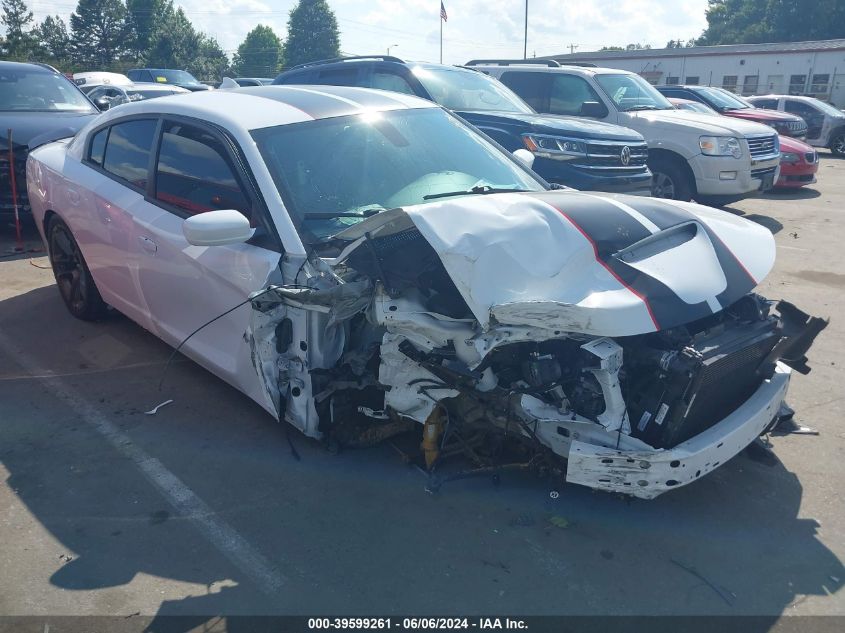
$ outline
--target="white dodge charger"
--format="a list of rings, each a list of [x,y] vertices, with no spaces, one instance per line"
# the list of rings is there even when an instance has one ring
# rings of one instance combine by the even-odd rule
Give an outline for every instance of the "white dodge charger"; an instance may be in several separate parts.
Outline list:
[[[698,205],[552,189],[516,158],[439,106],[405,95],[356,88],[277,86],[199,93],[127,104],[96,119],[73,139],[45,145],[30,154],[26,175],[32,210],[48,250],[61,296],[73,316],[95,321],[110,305],[245,393],[278,419],[332,445],[360,446],[414,430],[423,437],[418,460],[431,471],[433,487],[442,481],[435,472],[444,459],[463,453],[479,474],[507,467],[537,468],[590,487],[648,498],[703,477],[776,424],[792,368],[807,373],[805,353],[826,322],[752,293],[774,264],[774,241],[768,229],[729,214]]]

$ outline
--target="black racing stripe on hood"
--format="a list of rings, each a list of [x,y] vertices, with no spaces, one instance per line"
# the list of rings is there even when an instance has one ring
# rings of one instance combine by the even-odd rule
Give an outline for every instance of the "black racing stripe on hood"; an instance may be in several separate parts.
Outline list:
[[[758,282],[749,272],[734,253],[727,247],[715,231],[710,228],[705,222],[686,210],[677,207],[669,203],[647,198],[640,200],[632,201],[637,211],[650,220],[662,230],[685,222],[696,221],[706,232],[713,246],[727,282],[725,290],[716,297],[722,307],[727,307],[756,286]]]
[[[598,261],[625,287],[641,299],[645,304],[657,329],[667,329],[703,318],[714,313],[705,302],[690,304],[685,302],[670,288],[658,280],[614,257],[615,253],[651,235],[650,231],[623,209],[598,197],[569,198],[574,204],[560,205],[561,199],[553,194],[540,194],[534,196],[559,211],[592,243]],[[683,222],[691,220],[688,216]]]

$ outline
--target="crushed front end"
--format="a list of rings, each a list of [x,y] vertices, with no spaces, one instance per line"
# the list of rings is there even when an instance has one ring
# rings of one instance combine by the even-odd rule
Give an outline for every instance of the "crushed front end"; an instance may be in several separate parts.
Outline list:
[[[751,292],[773,263],[772,236],[763,228],[707,208],[631,198],[562,193],[548,196],[504,194],[384,212],[341,232],[300,268],[299,288],[277,288],[254,303],[267,336],[256,362],[271,388],[285,418],[311,436],[338,444],[364,446],[413,429],[421,435],[419,461],[432,472],[450,455],[463,455],[478,473],[518,467],[563,474],[568,482],[648,499],[696,480],[737,454],[775,424],[793,369],[806,374],[806,352],[827,321],[808,316],[787,302],[773,303]],[[280,352],[268,363],[268,350]],[[290,341],[303,340],[298,351]]]

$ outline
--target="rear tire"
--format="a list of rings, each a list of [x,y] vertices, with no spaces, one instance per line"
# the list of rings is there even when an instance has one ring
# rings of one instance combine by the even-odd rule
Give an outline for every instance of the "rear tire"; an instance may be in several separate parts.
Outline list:
[[[834,155],[841,157],[845,156],[845,131],[842,130],[835,132],[830,142],[829,148]]]
[[[76,318],[87,321],[94,321],[103,318],[107,311],[107,305],[102,299],[76,241],[67,224],[56,215],[49,220],[47,231],[50,260],[58,289],[69,312]]]
[[[682,201],[691,201],[693,193],[693,187],[688,174],[683,167],[669,160],[663,159],[656,159],[648,163],[649,168],[653,173],[651,191],[653,197],[670,199]]]

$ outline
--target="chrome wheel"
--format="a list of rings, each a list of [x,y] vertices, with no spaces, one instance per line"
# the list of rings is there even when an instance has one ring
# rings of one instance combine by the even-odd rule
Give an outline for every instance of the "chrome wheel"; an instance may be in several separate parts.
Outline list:
[[[672,178],[668,175],[664,173],[654,173],[653,178],[651,191],[653,197],[672,199],[675,199],[676,191],[676,187]]]
[[[841,156],[845,155],[845,134],[841,134],[836,136],[831,143],[830,150],[835,154]]]

